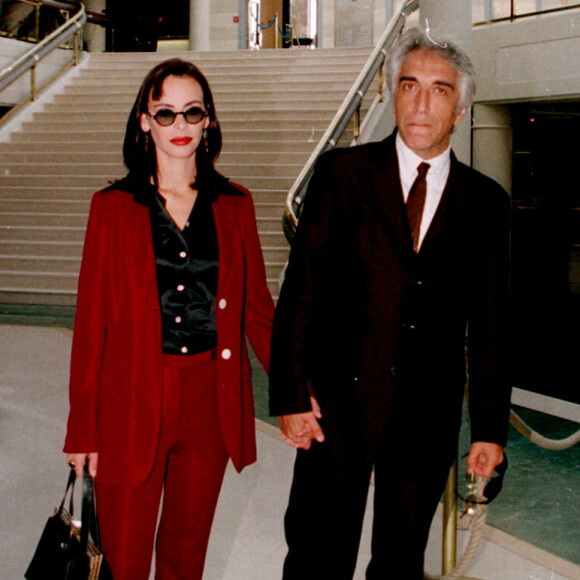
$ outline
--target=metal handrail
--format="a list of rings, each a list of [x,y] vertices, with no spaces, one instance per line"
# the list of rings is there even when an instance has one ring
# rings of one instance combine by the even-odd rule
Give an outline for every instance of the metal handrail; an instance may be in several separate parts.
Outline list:
[[[300,209],[305,196],[307,185],[313,172],[315,163],[322,153],[335,147],[353,116],[359,114],[362,100],[373,80],[381,72],[388,51],[391,47],[405,23],[406,18],[419,7],[419,0],[407,0],[396,11],[354,83],[339,108],[335,116],[295,181],[290,190],[287,197],[283,219],[283,228],[287,239],[291,241],[297,226]]]
[[[80,31],[87,20],[87,15],[83,4],[76,0],[40,0],[36,3],[67,10],[78,10],[61,26],[8,66],[0,70],[0,92],[6,88],[28,71],[32,71],[30,99],[24,101],[35,100],[37,91],[34,71],[39,61],[71,38],[75,36],[73,59],[62,68],[59,74],[72,65],[78,63],[79,44],[78,40]],[[14,111],[24,103],[20,103],[2,118],[2,122]]]

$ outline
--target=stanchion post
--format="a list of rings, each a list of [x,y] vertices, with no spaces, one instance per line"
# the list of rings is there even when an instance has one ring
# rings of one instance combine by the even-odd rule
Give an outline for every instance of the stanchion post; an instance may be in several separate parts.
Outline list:
[[[444,493],[443,520],[442,562],[442,575],[450,573],[454,568],[456,564],[457,534],[457,500],[456,496],[457,476],[457,462],[454,463],[450,470]]]
[[[443,519],[442,563],[442,575],[450,574],[456,566],[457,552],[457,491],[458,468],[456,461],[450,469],[448,480],[444,492]],[[478,580],[477,578],[462,576],[457,580]]]

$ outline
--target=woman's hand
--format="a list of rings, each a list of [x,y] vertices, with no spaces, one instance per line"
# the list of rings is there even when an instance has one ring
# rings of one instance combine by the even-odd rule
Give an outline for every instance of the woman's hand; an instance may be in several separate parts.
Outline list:
[[[67,454],[66,460],[69,465],[75,469],[76,477],[82,477],[84,473],[84,466],[88,461],[88,470],[90,475],[94,478],[97,474],[98,452],[93,452],[89,453],[77,453]]]

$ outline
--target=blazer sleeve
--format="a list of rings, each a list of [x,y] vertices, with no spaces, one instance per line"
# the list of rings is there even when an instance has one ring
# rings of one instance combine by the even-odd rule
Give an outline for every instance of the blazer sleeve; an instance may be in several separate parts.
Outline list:
[[[486,179],[480,199],[479,210],[483,227],[479,233],[480,239],[475,245],[479,254],[473,258],[474,269],[468,316],[467,346],[469,377],[469,403],[472,442],[485,441],[505,445],[508,431],[511,390],[508,369],[509,320],[510,204],[508,194],[496,183]]]
[[[266,372],[269,370],[272,321],[274,313],[274,303],[267,284],[265,265],[258,232],[254,206],[250,192],[244,189],[245,195],[243,199],[244,207],[242,214],[241,224],[246,274],[245,279],[244,324],[246,333],[253,350]]]
[[[110,287],[107,264],[109,253],[108,245],[110,238],[107,227],[110,222],[103,193],[96,193],[92,200],[87,227],[79,280],[71,359],[69,392],[70,408],[64,451],[68,453],[85,453],[99,451],[99,441],[97,424],[98,404],[98,391],[101,378],[101,372],[104,344],[106,333],[107,308],[106,289]]]
[[[327,153],[319,159],[310,182],[296,233],[293,240],[289,259],[274,318],[270,372],[269,403],[271,415],[280,415],[311,411],[310,396],[310,382],[312,378],[317,336],[320,332],[320,307],[325,296],[325,286],[329,279],[326,274],[333,245],[333,232],[336,226],[335,195],[337,190],[332,184],[334,172],[328,166],[331,156]]]

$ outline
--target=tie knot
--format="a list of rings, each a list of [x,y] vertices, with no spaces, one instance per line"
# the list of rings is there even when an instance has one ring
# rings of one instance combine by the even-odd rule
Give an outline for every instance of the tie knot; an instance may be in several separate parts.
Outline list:
[[[430,167],[430,164],[423,162],[422,163],[421,162],[417,168],[418,176],[418,177],[423,178],[427,173]]]

